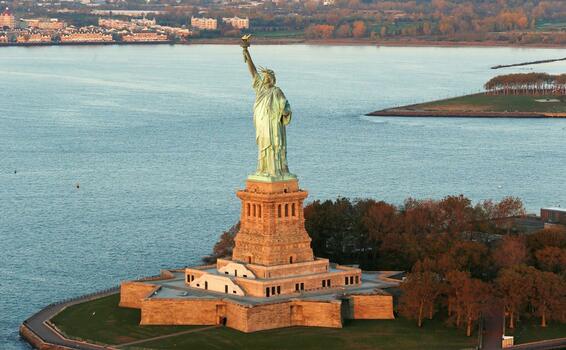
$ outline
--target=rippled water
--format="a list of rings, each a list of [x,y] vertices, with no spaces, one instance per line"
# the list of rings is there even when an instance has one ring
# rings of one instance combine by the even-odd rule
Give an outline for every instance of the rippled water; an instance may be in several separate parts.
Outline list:
[[[238,220],[239,204],[234,194],[255,166],[255,148],[250,109],[254,98],[238,46],[110,46],[86,47],[1,48],[0,53],[1,101],[0,120],[0,342],[2,350],[27,348],[16,336],[19,323],[47,303],[112,286],[124,279],[157,273],[161,268],[197,263],[211,248],[220,232]],[[545,205],[566,205],[565,177],[566,165],[566,120],[364,118],[363,114],[381,108],[478,91],[488,78],[502,72],[489,70],[491,65],[565,56],[563,49],[466,48],[405,48],[290,46],[258,46],[251,49],[257,63],[273,69],[294,110],[294,119],[288,130],[289,164],[313,199],[347,197],[372,197],[398,203],[408,196],[438,198],[448,194],[464,194],[475,200],[512,195],[522,197],[531,212]],[[550,72],[565,72],[566,62],[535,67]],[[504,72],[531,71],[525,67]]]

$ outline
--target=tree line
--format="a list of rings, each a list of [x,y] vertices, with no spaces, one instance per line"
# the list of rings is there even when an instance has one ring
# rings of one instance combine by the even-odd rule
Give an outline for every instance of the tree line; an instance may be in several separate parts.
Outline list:
[[[543,73],[518,73],[514,74],[500,75],[493,78],[486,82],[484,86],[487,94],[492,95],[551,95],[562,96],[566,95],[566,74],[554,75]]]
[[[400,206],[370,199],[352,200],[345,198],[312,202],[304,208],[305,226],[312,239],[311,245],[316,256],[324,257],[341,264],[356,264],[366,270],[403,270],[409,272],[401,286],[398,313],[415,321],[419,327],[440,313],[452,325],[464,328],[470,336],[481,314],[494,305],[504,307],[508,317],[508,327],[514,328],[517,320],[529,317],[539,317],[542,326],[546,326],[549,320],[566,321],[566,231],[559,229],[544,229],[528,234],[516,223],[525,219],[525,210],[521,199],[508,197],[498,202],[487,200],[474,204],[465,196],[448,196],[439,200],[418,200],[409,198]],[[239,223],[222,235],[215,247],[212,256],[206,258],[206,263],[214,262],[216,258],[231,255],[234,237],[239,228]]]

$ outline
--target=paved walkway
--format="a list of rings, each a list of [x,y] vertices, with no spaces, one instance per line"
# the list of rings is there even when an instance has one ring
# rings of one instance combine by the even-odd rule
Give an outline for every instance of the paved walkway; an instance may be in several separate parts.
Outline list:
[[[111,348],[82,342],[64,338],[52,328],[48,326],[47,322],[58,313],[66,307],[87,301],[115,294],[119,291],[118,287],[105,291],[94,294],[84,296],[60,303],[53,304],[43,309],[26,320],[24,323],[28,328],[46,343],[63,346],[73,349],[84,350],[105,350]]]
[[[122,348],[127,346],[136,345],[153,341],[158,340],[164,339],[181,335],[186,334],[199,332],[220,327],[222,327],[220,325],[216,325],[214,326],[209,326],[196,329],[186,330],[188,331],[183,331],[171,334],[144,339],[121,344],[117,345],[114,345],[113,348],[117,349]]]
[[[483,349],[488,350],[502,349],[503,318],[503,306],[498,303],[491,306],[485,316],[485,328]]]

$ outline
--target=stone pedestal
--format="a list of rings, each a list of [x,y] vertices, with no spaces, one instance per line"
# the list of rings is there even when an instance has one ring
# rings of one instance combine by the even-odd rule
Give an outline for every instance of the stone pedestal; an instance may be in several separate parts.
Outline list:
[[[248,179],[246,183],[246,189],[236,193],[242,202],[240,230],[236,236],[232,260],[248,264],[268,266],[282,265],[315,261],[310,244],[311,240],[304,227],[303,203],[308,193],[298,188],[298,179],[276,182],[262,182]]]

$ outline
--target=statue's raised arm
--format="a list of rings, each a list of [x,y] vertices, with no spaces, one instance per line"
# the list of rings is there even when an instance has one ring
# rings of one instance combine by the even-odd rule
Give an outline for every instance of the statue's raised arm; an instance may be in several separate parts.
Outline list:
[[[256,131],[256,142],[258,146],[258,162],[256,172],[247,178],[256,181],[286,181],[290,179],[296,179],[296,175],[290,174],[287,163],[286,127],[291,121],[292,114],[290,105],[280,88],[275,86],[276,80],[275,74],[272,70],[260,67],[260,72],[258,72],[252,60],[248,50],[250,43],[250,35],[243,35],[241,45],[243,49],[244,59],[253,78],[252,86],[256,94],[253,112],[253,120]]]
[[[241,37],[241,45],[243,49],[244,61],[245,62],[247,63],[249,71],[253,78],[258,74],[255,66],[253,62],[250,54],[248,49],[250,45],[251,34],[247,34]]]

